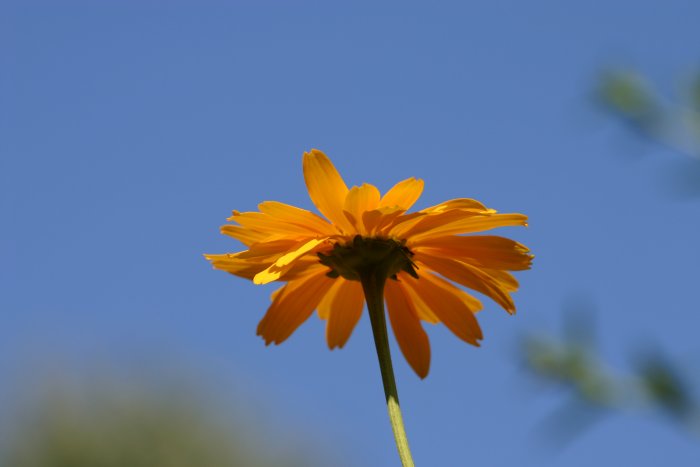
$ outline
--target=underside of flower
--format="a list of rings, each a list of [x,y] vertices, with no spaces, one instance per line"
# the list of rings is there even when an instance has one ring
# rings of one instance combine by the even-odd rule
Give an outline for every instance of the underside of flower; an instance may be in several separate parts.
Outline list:
[[[482,307],[481,301],[460,286],[489,297],[512,315],[516,310],[511,294],[520,286],[511,272],[529,269],[533,258],[526,246],[507,238],[481,233],[500,227],[527,226],[527,216],[517,213],[500,213],[473,199],[457,198],[415,212],[407,213],[423,192],[423,181],[415,178],[404,179],[382,195],[377,188],[369,184],[349,188],[326,155],[316,149],[303,155],[304,176],[311,200],[325,218],[310,211],[274,201],[265,201],[259,205],[259,212],[235,212],[228,220],[237,223],[223,226],[221,232],[246,244],[247,250],[221,255],[206,255],[214,267],[261,284],[283,282],[282,286],[272,294],[272,303],[256,331],[268,344],[284,342],[315,310],[326,323],[326,337],[329,348],[343,347],[360,319],[367,297],[363,286],[369,276],[381,282],[389,320],[399,345],[408,362],[421,378],[429,373],[430,347],[423,323],[442,323],[464,342],[477,346],[483,336],[475,315]]]
[[[417,279],[418,275],[415,270],[415,265],[411,259],[415,255],[405,246],[405,242],[400,242],[389,238],[367,237],[357,235],[347,245],[335,244],[332,251],[328,254],[318,253],[320,263],[332,269],[326,275],[331,278],[337,278],[341,276],[348,280],[361,281],[362,276],[372,275],[386,279],[387,278],[397,279],[396,275],[402,270]]]

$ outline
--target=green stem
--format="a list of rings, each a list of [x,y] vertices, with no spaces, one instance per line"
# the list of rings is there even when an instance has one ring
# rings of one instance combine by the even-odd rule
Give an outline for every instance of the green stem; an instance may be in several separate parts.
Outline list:
[[[388,411],[398,451],[403,467],[413,467],[414,463],[411,455],[400,409],[398,395],[393,370],[388,339],[384,307],[384,301],[383,292],[386,279],[384,275],[372,274],[362,275],[361,280],[369,312],[376,349],[378,357]]]

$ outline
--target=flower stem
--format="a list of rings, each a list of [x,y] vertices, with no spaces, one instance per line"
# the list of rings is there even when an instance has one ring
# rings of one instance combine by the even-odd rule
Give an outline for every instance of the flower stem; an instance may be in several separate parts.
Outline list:
[[[398,451],[403,467],[413,467],[414,463],[411,455],[400,409],[398,395],[393,370],[388,339],[383,297],[384,287],[386,279],[385,275],[375,274],[362,274],[361,281],[369,312],[380,368],[388,411]]]

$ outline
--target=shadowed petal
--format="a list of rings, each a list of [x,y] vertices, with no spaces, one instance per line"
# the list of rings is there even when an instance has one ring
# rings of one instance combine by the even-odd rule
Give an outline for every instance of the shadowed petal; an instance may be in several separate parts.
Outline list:
[[[435,255],[448,257],[480,266],[485,268],[511,270],[523,270],[531,268],[532,256],[524,245],[509,239],[497,236],[446,236],[444,237],[426,237],[412,242],[412,251]]]
[[[428,337],[423,328],[410,300],[404,293],[397,281],[388,280],[385,287],[385,294],[390,322],[401,351],[410,365],[420,378],[425,378],[429,372],[430,362],[430,347]]]
[[[267,346],[271,343],[279,344],[288,338],[311,314],[333,283],[333,279],[326,277],[324,269],[316,273],[310,274],[290,282],[274,294],[274,300],[263,319],[258,323],[257,334],[263,337]]]
[[[396,206],[392,207],[380,207],[380,208],[364,212],[362,218],[365,228],[371,236],[379,233],[405,212],[404,210]]]
[[[354,223],[355,229],[361,234],[366,235],[368,231],[365,227],[363,221],[363,214],[368,211],[372,211],[378,207],[380,199],[380,194],[378,189],[372,185],[368,184],[364,184],[360,187],[354,186],[348,193],[344,203],[344,211],[351,215],[350,221]]]
[[[342,348],[347,341],[360,318],[364,307],[364,297],[361,284],[357,281],[350,281],[342,278],[338,278],[332,290],[324,298],[319,306],[319,315],[327,317],[328,321],[326,328],[326,335],[327,343],[330,349],[337,347]]]
[[[471,344],[478,346],[478,340],[483,339],[483,335],[474,313],[481,309],[482,305],[478,300],[446,281],[430,273],[423,272],[418,280],[406,274],[401,275],[403,286],[409,293],[414,292],[451,331],[459,338]]]
[[[465,286],[490,297],[510,313],[515,313],[515,306],[507,288],[496,279],[478,268],[471,265],[447,258],[429,255],[416,255],[415,260],[426,265],[430,269],[453,281]]]

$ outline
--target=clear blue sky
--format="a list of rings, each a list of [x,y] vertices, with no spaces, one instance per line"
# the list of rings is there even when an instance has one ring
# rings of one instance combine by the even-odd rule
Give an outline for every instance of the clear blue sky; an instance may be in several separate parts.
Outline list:
[[[519,274],[518,314],[511,318],[490,301],[479,317],[486,337],[480,350],[463,344],[442,327],[428,327],[434,355],[430,376],[421,382],[395,351],[398,384],[415,458],[419,466],[603,465],[688,466],[700,459],[700,446],[678,428],[638,414],[611,416],[553,457],[536,448],[535,428],[565,398],[530,383],[519,368],[517,340],[528,331],[558,332],[566,297],[584,293],[597,304],[598,338],[610,363],[624,370],[627,355],[646,341],[660,345],[673,359],[697,359],[700,200],[667,196],[662,181],[669,165],[685,157],[639,141],[589,100],[598,73],[609,64],[634,66],[668,92],[700,65],[700,4],[693,1],[560,2],[556,1],[425,2],[173,1],[88,1],[42,2],[6,0],[0,7],[0,194],[3,222],[0,236],[0,380],[15,382],[58,361],[70,366],[106,362],[162,361],[203,372],[202,383],[237,395],[259,412],[261,424],[302,433],[351,467],[397,465],[368,320],[365,316],[344,350],[327,351],[322,322],[314,317],[281,346],[267,348],[254,332],[273,287],[257,286],[212,269],[200,255],[238,250],[240,245],[217,232],[232,209],[253,210],[260,200],[279,200],[311,209],[301,173],[301,153],[313,147],[326,151],[349,183],[375,182],[382,190],[411,175],[425,179],[426,187],[418,208],[454,197],[474,197],[501,211],[524,212],[532,218],[529,229],[507,231],[536,253],[534,270]]]

